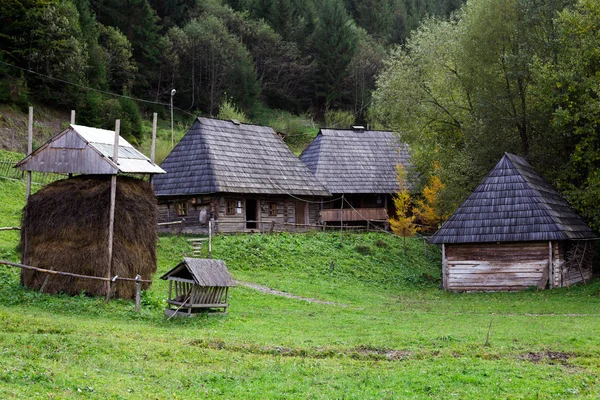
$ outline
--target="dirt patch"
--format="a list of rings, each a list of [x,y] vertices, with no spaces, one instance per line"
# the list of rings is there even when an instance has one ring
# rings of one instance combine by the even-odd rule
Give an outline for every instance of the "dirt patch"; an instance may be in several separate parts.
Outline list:
[[[219,339],[205,340],[207,339],[196,339],[189,342],[192,346],[209,349],[218,350],[222,350],[252,354],[320,359],[331,358],[342,358],[347,357],[358,360],[369,361],[401,361],[411,357],[413,352],[405,350],[380,349],[364,346],[348,349],[339,349],[323,347],[311,348],[291,348],[279,346],[262,346],[244,343],[226,343]]]
[[[341,303],[339,303],[321,300],[313,298],[303,297],[295,295],[285,292],[272,289],[268,287],[248,282],[236,281],[237,284],[243,286],[268,294],[290,298],[308,302],[311,303],[331,305],[345,307],[349,306]]]
[[[547,351],[543,352],[530,352],[522,355],[521,358],[534,363],[539,363],[547,359],[551,363],[557,362],[563,364],[568,362],[568,361],[573,355],[568,353],[560,352]]]

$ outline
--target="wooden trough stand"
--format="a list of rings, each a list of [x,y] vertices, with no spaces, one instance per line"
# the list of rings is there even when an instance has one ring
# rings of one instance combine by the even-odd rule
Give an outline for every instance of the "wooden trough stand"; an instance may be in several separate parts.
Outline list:
[[[192,316],[199,311],[205,311],[215,308],[222,308],[225,313],[228,306],[228,289],[236,285],[225,264],[222,260],[191,258],[185,258],[182,262],[162,276],[161,279],[169,281],[169,288],[168,305],[165,313],[168,317],[177,316]]]

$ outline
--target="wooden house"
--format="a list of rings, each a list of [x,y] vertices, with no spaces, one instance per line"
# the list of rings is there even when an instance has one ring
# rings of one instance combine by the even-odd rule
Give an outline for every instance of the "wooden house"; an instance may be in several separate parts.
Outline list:
[[[443,287],[448,290],[461,291],[512,291],[536,287],[540,289],[561,287],[591,279],[594,242],[598,238],[557,191],[532,169],[526,160],[518,156],[506,153],[475,190],[431,239],[430,243],[441,244],[443,257]]]
[[[236,285],[225,264],[222,260],[190,258],[184,258],[184,261],[163,275],[161,279],[169,281],[169,293],[167,303],[166,316],[183,315],[191,316],[193,312],[213,308],[222,308],[225,313],[228,306],[228,289]]]
[[[274,229],[281,230],[292,225],[316,224],[319,220],[320,205],[317,200],[322,196],[329,196],[328,192],[303,163],[293,154],[282,140],[270,127],[206,118],[198,118],[190,129],[167,157],[161,165],[168,173],[153,180],[155,192],[159,200],[160,222],[169,222],[185,220],[184,232],[203,233],[208,229],[208,220],[213,220],[215,230],[223,232],[257,231]]]
[[[340,222],[357,224],[364,220],[375,221],[387,225],[387,219],[394,214],[392,194],[399,189],[396,172],[396,165],[401,164],[408,166],[409,162],[408,146],[400,141],[394,133],[385,131],[370,131],[358,126],[350,130],[321,129],[317,136],[301,154],[300,158],[315,175],[335,199],[343,195],[345,201],[343,205],[341,200],[334,202],[324,202],[321,217],[323,222],[329,224],[340,224]]]

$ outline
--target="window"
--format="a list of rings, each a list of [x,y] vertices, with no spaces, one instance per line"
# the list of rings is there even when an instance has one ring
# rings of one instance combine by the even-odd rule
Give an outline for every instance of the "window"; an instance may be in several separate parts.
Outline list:
[[[269,216],[277,216],[277,203],[269,203]]]
[[[234,201],[227,201],[226,204],[226,215],[235,215],[236,213],[236,202]]]
[[[176,208],[177,216],[187,216],[188,214],[188,206],[187,202],[180,202],[176,203]]]

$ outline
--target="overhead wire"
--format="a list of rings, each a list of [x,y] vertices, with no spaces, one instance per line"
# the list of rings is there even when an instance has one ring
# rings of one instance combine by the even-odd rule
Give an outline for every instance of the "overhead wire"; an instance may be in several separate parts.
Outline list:
[[[0,60],[0,64],[8,66],[29,73],[44,77],[45,78],[84,89],[93,91],[107,95],[123,98],[135,101],[158,105],[162,106],[171,107],[170,103],[164,103],[135,97],[116,93],[100,89],[95,88],[78,83],[58,78],[42,73],[26,68],[20,67]],[[197,116],[189,112],[178,107],[174,107],[172,108],[191,116],[195,118]]]

